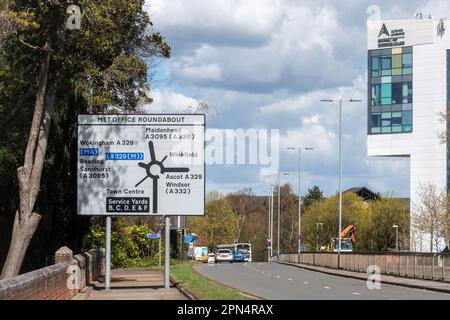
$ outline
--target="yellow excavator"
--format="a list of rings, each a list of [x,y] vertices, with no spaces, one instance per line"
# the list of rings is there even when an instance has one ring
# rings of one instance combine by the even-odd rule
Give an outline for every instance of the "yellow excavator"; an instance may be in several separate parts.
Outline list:
[[[351,252],[354,250],[356,243],[355,226],[351,224],[347,227],[341,232],[341,252]],[[332,252],[338,252],[339,248],[339,239],[338,237],[336,238],[332,238],[330,242],[327,247],[327,251]]]

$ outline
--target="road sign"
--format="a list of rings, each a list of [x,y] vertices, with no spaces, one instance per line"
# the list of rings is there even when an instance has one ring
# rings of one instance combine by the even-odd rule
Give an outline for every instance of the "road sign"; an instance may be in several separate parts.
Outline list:
[[[186,234],[184,237],[184,243],[187,244],[194,243],[196,239],[196,235],[192,234]]]
[[[150,233],[145,236],[149,239],[159,239],[160,237],[160,233]]]
[[[141,114],[137,115],[79,115],[78,120],[78,215],[105,215],[109,216],[126,215],[204,215],[205,182],[204,143],[205,115],[196,114]]]

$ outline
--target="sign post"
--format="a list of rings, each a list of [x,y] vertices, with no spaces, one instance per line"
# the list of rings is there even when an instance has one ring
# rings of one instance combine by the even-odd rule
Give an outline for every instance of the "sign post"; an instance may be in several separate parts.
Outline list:
[[[159,245],[159,255],[158,253],[159,259],[159,268],[161,268],[161,232],[160,230]]]
[[[169,290],[170,286],[170,217],[166,215],[165,220],[165,249],[164,270],[164,288]]]
[[[170,239],[170,225],[169,216],[204,216],[205,182],[204,145],[205,115],[197,114],[138,114],[136,115],[78,115],[78,183],[77,202],[79,215],[87,215],[106,216],[106,256],[105,289],[110,290],[111,234],[111,217],[144,215],[151,216],[165,216],[166,237],[165,242],[165,288],[169,287]]]
[[[106,220],[106,231],[105,229],[106,237],[106,245],[105,252],[106,256],[105,267],[105,291],[109,291],[111,287],[111,275],[110,277],[111,271],[111,262],[110,264],[111,258],[111,217],[107,215]]]

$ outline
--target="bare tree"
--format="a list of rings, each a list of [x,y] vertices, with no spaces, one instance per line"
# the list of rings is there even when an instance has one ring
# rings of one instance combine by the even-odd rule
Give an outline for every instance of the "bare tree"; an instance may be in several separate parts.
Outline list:
[[[195,106],[190,105],[188,106],[187,107],[186,113],[199,114],[205,114],[211,116],[218,116],[219,114],[216,107],[213,106],[206,101],[201,101]]]
[[[236,227],[238,231],[237,236],[238,234],[238,240],[240,240],[242,231],[250,214],[254,213],[258,207],[252,189],[245,189],[235,193],[228,195],[228,199],[233,210],[236,213],[237,217],[236,223]]]
[[[444,206],[445,204],[445,215],[443,215],[443,219],[441,222],[443,226],[444,230],[444,234],[445,244],[448,249],[450,246],[450,194],[447,194],[447,195],[444,200],[445,201]]]
[[[418,231],[425,234],[429,234],[430,238],[430,250],[432,253],[434,243],[436,243],[436,251],[438,248],[438,240],[446,235],[448,226],[445,222],[447,219],[447,196],[444,190],[440,189],[434,184],[419,185],[418,196],[418,202],[413,204],[414,208],[412,220],[414,228]]]

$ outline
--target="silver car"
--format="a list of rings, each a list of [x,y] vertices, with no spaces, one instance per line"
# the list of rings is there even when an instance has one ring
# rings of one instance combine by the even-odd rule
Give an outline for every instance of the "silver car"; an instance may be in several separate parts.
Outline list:
[[[216,263],[226,262],[233,263],[233,254],[231,250],[229,249],[219,249],[216,253],[216,260],[215,258]]]

